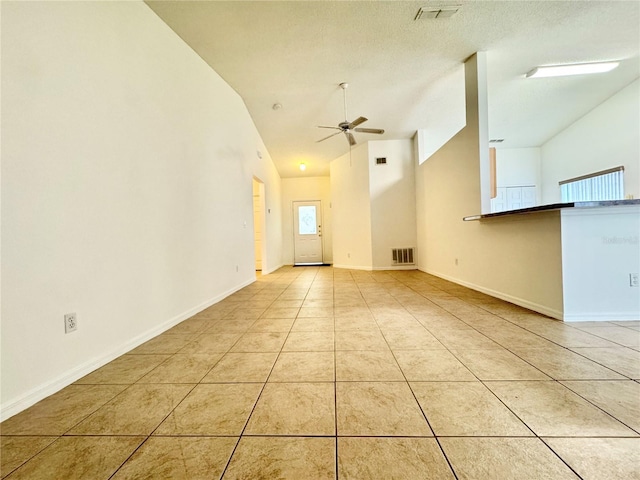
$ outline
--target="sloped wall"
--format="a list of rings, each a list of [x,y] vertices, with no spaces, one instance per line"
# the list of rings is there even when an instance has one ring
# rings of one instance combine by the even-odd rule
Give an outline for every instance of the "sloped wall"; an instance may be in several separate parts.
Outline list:
[[[625,166],[625,195],[632,195],[635,199],[640,197],[640,80],[636,80],[548,141],[541,147],[542,201],[547,204],[561,202],[561,197],[558,182],[619,166]]]
[[[485,135],[487,119],[486,102],[481,101],[486,92],[482,87],[484,54],[480,53],[465,62],[467,125],[425,162],[416,166],[416,185],[419,268],[424,271],[529,308],[560,318],[562,314],[562,288],[560,218],[559,212],[499,218],[482,221],[464,222],[463,217],[482,213],[481,197],[486,194],[487,180],[481,174],[483,157],[488,139]]]
[[[252,176],[264,181],[267,207],[273,212],[266,220],[267,268],[281,264],[280,178],[240,97],[142,2],[3,2],[2,7],[2,416],[6,418],[255,279],[252,219]],[[71,311],[78,315],[78,331],[65,335],[62,317]]]

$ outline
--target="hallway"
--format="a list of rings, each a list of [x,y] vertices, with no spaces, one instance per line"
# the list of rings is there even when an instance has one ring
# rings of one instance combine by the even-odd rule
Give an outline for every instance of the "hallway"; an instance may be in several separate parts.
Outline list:
[[[257,281],[1,424],[1,477],[12,479],[214,479],[333,479],[338,478],[463,479],[640,479],[640,322],[563,323],[418,271],[371,272],[318,267],[285,267],[272,274],[258,277]]]

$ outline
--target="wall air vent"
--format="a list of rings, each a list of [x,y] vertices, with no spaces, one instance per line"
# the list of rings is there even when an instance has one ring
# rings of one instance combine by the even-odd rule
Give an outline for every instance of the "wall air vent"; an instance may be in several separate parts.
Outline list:
[[[421,7],[418,11],[414,19],[414,20],[425,19],[442,19],[451,17],[461,9],[461,5],[435,5],[427,7]]]
[[[490,138],[489,143],[500,143],[504,142],[504,139],[502,138],[498,138],[500,139],[491,139]]]
[[[387,164],[387,160],[386,157],[377,157],[376,160],[376,164],[378,165],[382,165]]]
[[[414,257],[414,248],[393,248],[392,251],[392,259],[393,265],[410,265],[415,264]]]

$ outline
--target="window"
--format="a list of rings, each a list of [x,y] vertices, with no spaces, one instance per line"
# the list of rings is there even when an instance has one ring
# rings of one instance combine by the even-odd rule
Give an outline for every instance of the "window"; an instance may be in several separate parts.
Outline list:
[[[562,200],[563,203],[570,202],[613,200],[620,200],[624,199],[624,167],[620,166],[615,168],[559,182]]]
[[[316,206],[298,206],[299,235],[317,235],[316,222]]]

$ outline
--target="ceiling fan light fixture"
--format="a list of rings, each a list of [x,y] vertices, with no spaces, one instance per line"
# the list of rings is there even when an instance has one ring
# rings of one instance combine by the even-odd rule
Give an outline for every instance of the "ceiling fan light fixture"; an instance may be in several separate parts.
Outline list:
[[[618,66],[620,62],[614,61],[604,62],[577,64],[558,65],[537,67],[526,73],[526,78],[542,78],[560,76],[566,76],[587,74],[602,73],[609,72]]]

